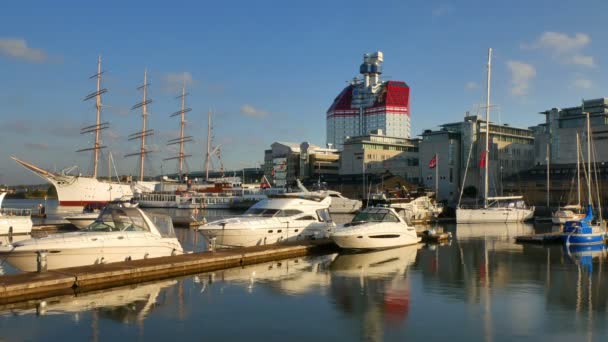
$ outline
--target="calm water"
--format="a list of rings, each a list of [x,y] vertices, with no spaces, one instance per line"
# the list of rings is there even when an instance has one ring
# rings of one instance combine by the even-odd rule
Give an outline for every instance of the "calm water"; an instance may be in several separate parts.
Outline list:
[[[513,236],[531,232],[534,228],[528,225],[462,225],[445,227],[456,236],[449,244],[409,247],[363,254],[335,254],[293,259],[102,291],[9,305],[0,307],[0,337],[7,340],[164,340],[180,338],[191,340],[268,340],[277,341],[430,340],[449,339],[457,341],[605,341],[608,337],[608,275],[605,250],[566,250],[559,246],[514,245]],[[181,239],[195,247],[205,244],[191,229],[177,229]]]

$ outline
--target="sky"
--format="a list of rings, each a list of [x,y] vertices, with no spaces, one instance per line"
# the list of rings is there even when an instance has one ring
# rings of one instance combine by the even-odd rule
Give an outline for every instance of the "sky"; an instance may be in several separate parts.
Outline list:
[[[539,112],[555,107],[577,106],[582,99],[608,97],[607,66],[608,1],[527,0],[497,1],[263,1],[96,1],[20,1],[0,2],[0,183],[17,184],[42,182],[9,158],[13,155],[53,171],[77,165],[76,173],[91,174],[92,154],[74,152],[92,145],[93,135],[80,135],[80,128],[95,123],[95,104],[82,99],[95,89],[94,75],[98,56],[102,58],[104,96],[102,120],[110,123],[110,129],[103,131],[103,144],[108,146],[119,174],[137,174],[137,160],[123,155],[137,151],[138,145],[126,137],[141,128],[141,111],[129,109],[141,100],[141,92],[136,89],[143,81],[144,70],[148,69],[150,106],[148,126],[156,131],[147,143],[154,152],[147,159],[146,174],[175,173],[176,161],[162,161],[176,153],[175,146],[166,146],[167,140],[178,137],[179,121],[169,115],[180,108],[176,98],[185,79],[188,91],[187,133],[196,139],[185,148],[192,156],[187,163],[189,170],[201,170],[206,149],[207,113],[213,111],[213,145],[220,145],[221,160],[226,170],[255,166],[263,161],[264,152],[274,141],[326,143],[325,112],[350,79],[357,76],[364,52],[384,51],[384,80],[403,80],[410,86],[412,137],[441,124],[461,120],[466,110],[475,113],[485,100],[487,49],[493,47],[492,90],[492,120],[522,127],[537,125],[545,119]]]

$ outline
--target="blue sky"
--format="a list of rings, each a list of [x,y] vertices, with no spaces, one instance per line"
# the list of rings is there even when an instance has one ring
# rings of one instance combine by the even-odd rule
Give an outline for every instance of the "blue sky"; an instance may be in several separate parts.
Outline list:
[[[168,116],[178,109],[179,79],[186,75],[191,96],[188,131],[198,142],[187,147],[194,157],[187,161],[191,170],[202,168],[206,139],[206,112],[214,109],[215,143],[220,144],[225,168],[252,166],[263,160],[263,150],[275,141],[325,143],[325,111],[348,80],[357,75],[363,53],[381,50],[385,54],[384,77],[407,82],[411,88],[411,115],[413,136],[442,123],[460,120],[466,110],[476,112],[476,105],[484,101],[487,47],[494,48],[492,94],[494,120],[527,127],[542,122],[541,110],[577,105],[581,99],[608,96],[606,61],[608,55],[606,14],[608,9],[607,1],[393,1],[323,1],[150,1],[142,2],[108,1],[93,3],[78,1],[3,2],[0,6],[0,181],[11,184],[39,181],[8,158],[12,154],[51,170],[77,164],[87,174],[92,166],[90,154],[73,152],[88,146],[93,138],[79,135],[80,127],[94,122],[94,105],[81,99],[96,87],[88,77],[95,73],[97,55],[102,55],[106,89],[104,119],[112,124],[110,130],[104,132],[120,172],[136,174],[136,160],[122,158],[137,147],[125,138],[141,126],[139,112],[129,110],[142,96],[134,89],[142,82],[144,67],[149,71],[151,99],[149,126],[158,130],[149,144],[160,151],[149,158],[147,173],[174,172],[176,163],[160,161],[174,153],[164,144],[178,133],[178,120]]]

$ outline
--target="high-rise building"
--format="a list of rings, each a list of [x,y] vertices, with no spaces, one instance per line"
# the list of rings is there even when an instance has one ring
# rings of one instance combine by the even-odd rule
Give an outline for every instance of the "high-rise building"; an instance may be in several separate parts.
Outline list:
[[[378,129],[382,130],[386,136],[401,138],[410,138],[409,86],[405,82],[399,81],[390,81],[382,82],[380,77],[382,73],[383,53],[379,51],[371,54],[365,54],[363,63],[360,67],[360,73],[364,75],[362,79],[355,78],[336,98],[327,112],[327,143],[341,151],[347,138],[357,136],[365,136]]]

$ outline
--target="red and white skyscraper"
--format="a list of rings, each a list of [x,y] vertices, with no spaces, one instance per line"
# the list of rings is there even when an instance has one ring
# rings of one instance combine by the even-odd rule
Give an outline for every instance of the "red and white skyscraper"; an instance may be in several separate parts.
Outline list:
[[[382,82],[380,78],[382,73],[383,53],[379,51],[374,53],[364,55],[364,61],[360,68],[360,72],[363,76],[363,80],[355,78],[336,98],[327,112],[327,143],[341,150],[347,137],[368,135],[371,131],[381,129],[385,135],[393,137],[410,138],[409,86],[403,81],[392,81]]]

